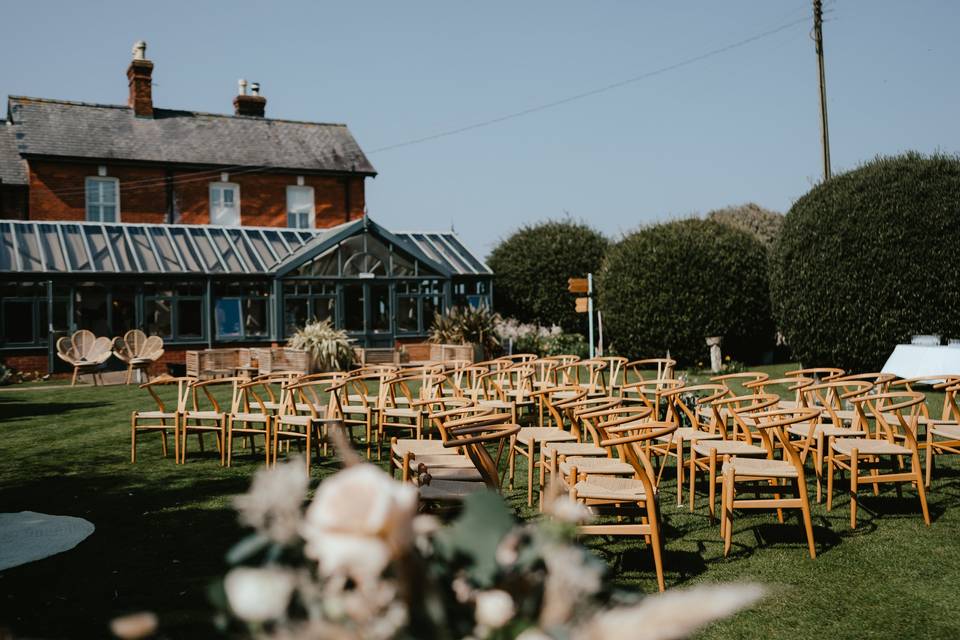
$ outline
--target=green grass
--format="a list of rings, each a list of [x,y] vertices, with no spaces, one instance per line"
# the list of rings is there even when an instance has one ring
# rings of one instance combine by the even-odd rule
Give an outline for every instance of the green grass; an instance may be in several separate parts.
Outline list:
[[[243,534],[230,507],[230,496],[243,492],[261,460],[239,451],[232,469],[220,469],[211,439],[204,455],[193,444],[187,466],[177,466],[160,456],[158,437],[145,437],[136,465],[129,464],[129,412],[150,405],[147,394],[132,387],[45,389],[41,386],[0,392],[0,511],[28,510],[83,517],[95,523],[97,531],[74,550],[0,573],[0,626],[30,637],[106,637],[106,622],[115,615],[147,608],[160,614],[163,633],[170,638],[204,638],[213,636],[205,585],[225,571],[224,551]],[[878,498],[864,497],[859,529],[850,532],[847,496],[838,492],[833,512],[813,507],[819,558],[811,562],[796,517],[781,525],[767,512],[736,515],[733,553],[724,559],[718,527],[708,522],[705,497],[699,497],[696,513],[674,506],[675,486],[671,477],[664,480],[661,506],[665,525],[667,586],[750,580],[772,585],[772,595],[759,606],[704,632],[702,638],[943,638],[960,636],[960,599],[955,595],[960,575],[960,460],[941,464],[929,495],[933,526],[924,527],[914,492],[906,487],[900,500],[892,488]],[[611,565],[611,576],[620,586],[648,593],[656,590],[650,557],[643,544],[631,539],[606,540],[595,538],[586,541]],[[523,518],[536,516],[526,508],[523,484],[507,498]],[[322,459],[312,472],[317,479],[336,470],[335,460]],[[785,368],[770,368],[775,377]],[[517,478],[526,478],[521,464]]]

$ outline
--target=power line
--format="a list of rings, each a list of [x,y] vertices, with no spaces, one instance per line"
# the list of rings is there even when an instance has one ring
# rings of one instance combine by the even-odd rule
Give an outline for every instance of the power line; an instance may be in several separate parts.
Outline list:
[[[251,167],[247,165],[235,165],[216,169],[181,173],[172,179],[173,185],[200,180],[204,180],[222,173],[248,173]],[[122,191],[136,191],[146,189],[155,189],[166,185],[168,180],[165,176],[157,178],[146,178],[137,180],[123,181],[119,185]],[[85,187],[78,187],[61,190],[53,190],[49,192],[58,195],[74,195],[85,193]],[[265,167],[252,167],[253,171]]]
[[[493,118],[456,128],[374,149],[366,153],[372,154],[422,143],[451,136],[518,118],[607,92],[656,76],[678,69],[746,45],[809,21],[809,15],[774,28],[735,42],[651,71],[645,72],[610,84]]]

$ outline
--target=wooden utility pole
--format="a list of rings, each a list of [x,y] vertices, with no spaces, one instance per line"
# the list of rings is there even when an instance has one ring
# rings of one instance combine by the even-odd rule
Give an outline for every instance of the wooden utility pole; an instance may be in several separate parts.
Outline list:
[[[813,34],[818,62],[821,127],[822,141],[823,170],[824,182],[831,178],[828,119],[827,111],[822,28],[822,0],[813,0],[814,16],[814,27]]]

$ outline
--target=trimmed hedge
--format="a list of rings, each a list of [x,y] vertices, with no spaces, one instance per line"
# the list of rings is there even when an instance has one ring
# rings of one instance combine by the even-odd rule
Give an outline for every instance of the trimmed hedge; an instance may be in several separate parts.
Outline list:
[[[589,226],[569,221],[551,221],[521,228],[497,246],[488,258],[487,263],[494,272],[494,306],[501,315],[512,317],[524,323],[535,323],[547,326],[558,324],[565,332],[584,333],[586,329],[586,315],[574,312],[574,295],[568,293],[568,277],[585,277],[588,272],[597,273],[610,242],[601,234]]]
[[[663,356],[667,351],[683,365],[705,361],[710,353],[704,339],[711,336],[723,336],[722,352],[740,360],[752,361],[772,347],[773,339],[767,272],[767,250],[754,235],[713,220],[691,218],[647,227],[627,236],[609,252],[599,279],[599,307],[603,314],[604,328],[616,352],[631,358]]]
[[[707,214],[707,219],[711,219],[748,232],[754,235],[766,246],[770,248],[778,236],[784,221],[784,215],[764,208],[754,203],[748,203],[743,205],[726,207],[712,211]]]
[[[914,153],[880,158],[818,186],[796,202],[789,212],[773,253],[771,269],[771,291],[776,319],[794,354],[805,365],[833,365],[855,370],[878,370],[897,343],[908,341],[912,334],[931,333],[960,338],[960,157],[939,155],[927,157]]]

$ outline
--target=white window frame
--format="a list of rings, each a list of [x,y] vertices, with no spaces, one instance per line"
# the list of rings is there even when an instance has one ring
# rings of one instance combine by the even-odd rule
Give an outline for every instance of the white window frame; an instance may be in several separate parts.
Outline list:
[[[209,184],[209,201],[208,214],[211,225],[226,226],[241,226],[241,210],[240,187],[238,184],[229,182],[213,182]],[[234,208],[236,212],[236,219],[228,222],[219,221],[215,219],[215,199],[214,194],[216,190],[224,191],[231,190],[234,194]]]
[[[303,228],[312,229],[316,227],[315,218],[315,192],[313,186],[304,186],[300,184],[296,185],[288,185],[286,189],[287,226],[290,228]],[[291,212],[291,194],[297,190],[308,191],[310,195],[310,202],[309,211]],[[308,217],[307,221],[307,226],[301,226],[299,223],[295,225],[291,223],[291,216],[302,216],[305,212]]]
[[[85,179],[84,191],[85,203],[85,219],[88,221],[101,222],[120,222],[120,193],[119,180],[114,177],[90,176]],[[114,194],[115,200],[113,204],[115,211],[114,220],[103,220],[103,207],[111,204],[103,200],[102,195],[102,190],[98,187],[98,200],[92,203],[89,198],[90,184],[112,184],[114,189]],[[97,212],[95,216],[93,212],[94,208]]]

